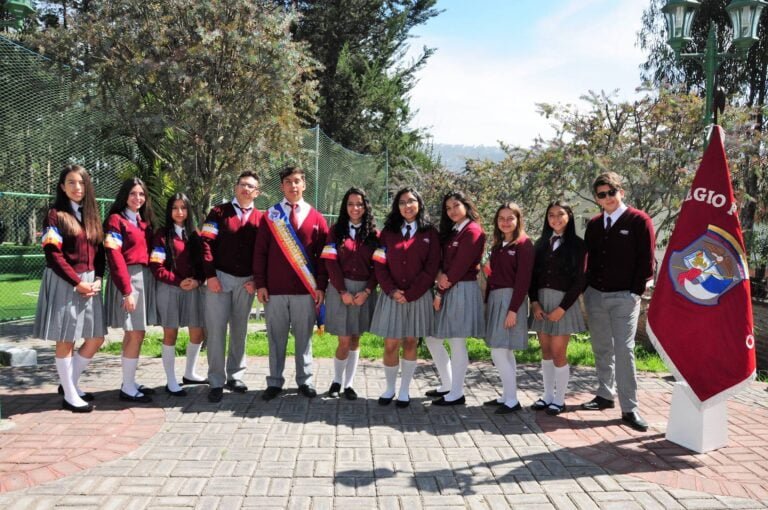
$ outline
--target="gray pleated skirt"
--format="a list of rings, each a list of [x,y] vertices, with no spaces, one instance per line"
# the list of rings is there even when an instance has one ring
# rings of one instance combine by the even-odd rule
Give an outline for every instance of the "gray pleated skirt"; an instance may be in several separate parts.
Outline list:
[[[200,287],[187,291],[176,286],[157,281],[156,286],[156,297],[158,318],[159,324],[163,327],[177,329],[181,327],[204,327],[203,295]]]
[[[532,314],[529,322],[531,330],[551,335],[568,335],[582,332],[586,330],[585,322],[580,307],[578,299],[566,312],[560,320],[556,322],[545,320],[535,320]],[[547,288],[543,288],[538,290],[538,300],[545,313],[549,313],[558,307],[566,292]]]
[[[358,336],[369,331],[377,299],[376,293],[372,292],[362,306],[347,306],[342,301],[340,295],[333,285],[329,285],[327,291],[325,300],[326,312],[325,328],[327,332],[339,336]],[[358,281],[345,279],[345,286],[348,292],[355,294],[364,290],[367,285],[367,281]]]
[[[127,314],[122,307],[122,295],[111,280],[108,286],[106,296],[106,305],[109,327],[121,328],[125,331],[144,331],[148,325],[154,325],[158,324],[156,305],[155,280],[148,267],[138,264],[127,266],[131,277],[132,292],[137,304],[135,311]]]
[[[384,293],[380,294],[377,301],[371,325],[370,332],[376,335],[386,338],[424,337],[434,335],[434,313],[432,292],[428,291],[417,300],[403,304],[397,303]]]
[[[504,324],[513,292],[512,288],[493,289],[489,295],[486,307],[486,344],[491,348],[502,348],[520,350],[528,348],[528,302],[527,297],[517,311],[517,322],[514,328],[508,329],[504,328]]]
[[[74,342],[81,338],[94,338],[106,336],[106,325],[102,293],[89,298],[82,297],[71,284],[61,278],[51,268],[45,268],[41,282],[32,336],[41,339],[70,342]],[[87,282],[93,282],[95,278],[94,271],[79,273],[80,280]]]
[[[481,338],[485,336],[485,319],[482,298],[477,280],[471,281],[462,281],[453,286],[443,295],[441,308],[436,314],[436,332],[434,336],[441,339],[474,337]]]

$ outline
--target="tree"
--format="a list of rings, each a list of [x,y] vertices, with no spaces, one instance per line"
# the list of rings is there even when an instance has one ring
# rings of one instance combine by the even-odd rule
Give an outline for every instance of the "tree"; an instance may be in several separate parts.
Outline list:
[[[414,113],[410,108],[408,95],[416,83],[416,73],[423,67],[434,50],[425,47],[417,58],[410,62],[404,62],[411,31],[439,13],[434,7],[436,0],[332,0],[321,2],[306,0],[278,0],[277,3],[296,11],[299,15],[293,29],[295,38],[308,44],[312,54],[323,66],[317,73],[319,93],[317,120],[324,131],[334,140],[357,152],[378,153],[388,150],[392,164],[401,170],[409,165],[421,142],[422,132],[407,127]]]
[[[289,27],[294,18],[267,0],[213,0],[191,3],[181,0],[122,0],[89,4],[89,9],[69,18],[69,30],[51,29],[33,37],[33,45],[58,63],[69,66],[84,95],[75,99],[110,115],[112,122],[106,126],[105,137],[119,135],[135,141],[139,155],[127,144],[123,153],[135,160],[142,174],[159,187],[187,189],[196,205],[198,217],[209,207],[214,194],[230,188],[235,174],[246,168],[265,168],[270,159],[296,153],[302,116],[313,115],[316,83],[306,77],[314,66],[303,45],[291,39]]]

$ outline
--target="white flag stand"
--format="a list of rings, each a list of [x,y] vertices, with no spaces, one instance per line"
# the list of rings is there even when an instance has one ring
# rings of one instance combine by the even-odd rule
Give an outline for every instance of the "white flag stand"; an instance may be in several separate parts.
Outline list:
[[[727,399],[723,401],[705,409],[701,410],[692,402],[686,391],[687,382],[677,382],[674,387],[666,435],[666,439],[698,453],[702,453],[724,447],[728,442]]]

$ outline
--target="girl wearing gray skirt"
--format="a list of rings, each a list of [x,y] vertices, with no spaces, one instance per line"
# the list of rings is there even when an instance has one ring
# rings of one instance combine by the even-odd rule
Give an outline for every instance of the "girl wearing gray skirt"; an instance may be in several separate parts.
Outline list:
[[[192,223],[190,201],[185,193],[177,193],[169,198],[165,210],[165,226],[155,233],[149,266],[157,282],[156,288],[158,320],[163,329],[162,361],[167,381],[165,389],[170,395],[178,397],[186,396],[186,392],[178,383],[175,373],[175,346],[179,327],[189,327],[189,342],[186,349],[186,370],[182,380],[184,384],[206,384],[207,380],[194,372],[203,339],[203,299],[200,286],[204,279],[201,240]]]
[[[123,182],[116,198],[109,211],[105,226],[105,237],[104,244],[110,271],[110,284],[108,288],[106,306],[109,326],[124,329],[122,356],[122,370],[123,380],[119,396],[121,400],[143,403],[150,402],[154,390],[137,384],[135,378],[140,350],[147,325],[157,324],[155,297],[155,282],[149,269],[149,249],[152,239],[152,225],[154,221],[149,193],[143,181],[138,178],[132,178]]]
[[[357,394],[352,385],[359,357],[359,340],[361,335],[369,330],[376,300],[374,293],[376,285],[372,256],[379,243],[370,202],[364,191],[352,186],[344,195],[337,222],[331,227],[327,243],[321,255],[331,282],[325,297],[326,313],[325,331],[338,336],[338,344],[334,359],[334,377],[327,395],[337,399],[342,391],[347,399],[356,400]]]
[[[486,237],[478,222],[479,215],[472,201],[461,192],[453,191],[445,195],[441,205],[440,238],[442,249],[442,267],[437,279],[437,290],[433,303],[436,314],[436,335],[425,339],[440,377],[441,387],[427,392],[426,396],[439,397],[431,403],[437,406],[464,405],[464,381],[469,362],[466,341],[466,337],[483,337],[485,333],[482,298],[477,280],[478,268],[484,251]],[[451,344],[450,358],[444,344],[445,339]]]
[[[576,235],[572,209],[565,201],[559,200],[548,205],[541,237],[535,243],[535,261],[530,294],[532,314],[530,325],[532,330],[537,332],[542,351],[542,369],[544,393],[531,407],[535,410],[546,410],[547,414],[556,415],[566,410],[564,400],[569,378],[569,368],[566,355],[570,335],[586,330],[578,299],[586,284],[585,271],[586,246],[583,240]]]
[[[396,403],[397,407],[407,407],[410,403],[409,386],[416,367],[418,337],[433,335],[434,316],[431,290],[438,272],[441,255],[437,231],[429,222],[421,195],[414,188],[403,188],[396,195],[380,236],[380,247],[373,256],[376,277],[382,291],[375,308],[371,326],[371,332],[384,338],[384,368],[386,380],[386,389],[377,402],[381,405],[389,405],[394,398],[398,367],[400,345],[403,347],[403,358],[401,364],[401,383]]]
[[[105,265],[102,242],[103,236],[92,181],[87,171],[78,164],[64,167],[59,176],[54,202],[43,223],[42,242],[46,263],[39,293],[33,333],[34,337],[56,341],[55,362],[60,381],[58,392],[63,395],[62,408],[76,413],[85,413],[93,411],[93,394],[81,391],[78,386],[79,378],[104,341],[106,327],[101,292],[101,283]],[[75,343],[80,337],[85,339],[80,349],[75,351]]]
[[[526,349],[528,342],[527,318],[528,314],[527,298],[534,262],[534,251],[532,242],[525,233],[523,216],[520,208],[516,203],[508,202],[501,205],[495,214],[494,221],[493,243],[487,270],[486,343],[490,347],[493,361],[499,371],[503,386],[503,393],[501,397],[487,402],[483,405],[497,406],[496,414],[505,414],[520,410],[521,406],[517,398],[515,350]]]

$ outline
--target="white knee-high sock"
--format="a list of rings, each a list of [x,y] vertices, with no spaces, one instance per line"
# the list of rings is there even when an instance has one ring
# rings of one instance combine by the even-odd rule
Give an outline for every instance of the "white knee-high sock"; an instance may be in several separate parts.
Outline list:
[[[554,367],[554,377],[555,381],[554,384],[555,387],[553,403],[563,406],[570,374],[569,365],[567,364],[561,367]]]
[[[543,393],[542,400],[547,403],[552,403],[554,398],[555,382],[555,368],[553,360],[546,360],[542,359],[541,363],[543,384]]]
[[[340,386],[344,379],[344,373],[347,363],[347,359],[339,359],[335,357],[333,362],[334,366],[334,372],[333,383],[338,383]]]
[[[384,367],[386,386],[385,392],[380,396],[383,398],[394,398],[398,371],[400,366],[396,365],[394,366],[386,366]]]
[[[346,361],[345,376],[343,388],[347,388],[352,386],[352,382],[354,378],[359,358],[359,349],[357,350],[350,350]]]
[[[92,358],[86,358],[79,354],[79,352],[75,352],[72,358],[72,362],[73,370],[72,379],[79,396],[84,395],[84,392],[80,390],[79,385],[79,379],[82,374],[88,366],[92,360]]]
[[[205,378],[197,375],[195,371],[202,343],[196,344],[189,342],[186,348],[186,365],[184,377],[190,380],[201,381]]]
[[[72,379],[73,371],[73,363],[71,357],[59,358],[55,358],[55,363],[63,391],[65,400],[74,406],[79,407],[87,405],[85,401],[82,400],[78,394],[74,383]]]
[[[175,370],[175,346],[162,344],[162,361],[166,376],[168,389],[174,392],[181,390],[181,387],[176,379]]]
[[[122,390],[127,394],[133,396],[140,394],[136,384],[135,378],[138,365],[138,358],[131,358],[121,357],[122,365],[122,376],[123,374]]]
[[[398,400],[403,401],[409,401],[409,387],[417,365],[417,361],[413,360],[414,361],[402,359],[401,362],[401,383],[398,395]]]
[[[452,382],[449,394],[444,396],[445,400],[450,401],[458,399],[464,395],[464,382],[469,363],[467,347],[465,338],[451,338],[448,340],[451,347],[451,355],[450,359],[451,377]]]
[[[514,355],[508,356],[512,350],[503,348],[495,348],[491,350],[492,360],[499,371],[503,386],[503,396],[504,404],[509,407],[513,407],[518,404],[516,380],[516,361]]]
[[[436,391],[450,391],[452,386],[452,376],[450,362],[450,358],[444,344],[443,339],[432,337],[426,337],[425,342],[429,350],[440,379],[440,385]]]

